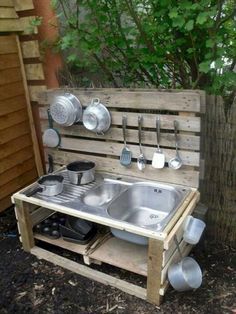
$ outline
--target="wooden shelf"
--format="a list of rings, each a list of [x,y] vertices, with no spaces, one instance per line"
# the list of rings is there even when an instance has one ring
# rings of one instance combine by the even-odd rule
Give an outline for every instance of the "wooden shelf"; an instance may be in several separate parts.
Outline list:
[[[41,241],[57,246],[73,252],[84,255],[86,254],[86,251],[88,247],[91,243],[90,242],[87,244],[83,245],[65,241],[61,238],[57,239],[51,239],[47,237],[40,234],[34,234],[34,238]]]
[[[109,238],[107,241],[93,251],[93,253],[89,254],[89,248],[97,239],[97,237],[92,239],[89,243],[84,245],[72,243],[64,240],[62,238],[56,239],[51,239],[40,234],[34,234],[34,238],[41,241],[57,246],[76,253],[89,256],[92,260],[96,260],[105,263],[127,270],[140,275],[147,276],[147,247],[127,242],[114,237]]]
[[[92,254],[89,255],[90,258],[109,264],[144,276],[147,276],[147,246],[138,245],[113,237],[112,237],[95,250]]]

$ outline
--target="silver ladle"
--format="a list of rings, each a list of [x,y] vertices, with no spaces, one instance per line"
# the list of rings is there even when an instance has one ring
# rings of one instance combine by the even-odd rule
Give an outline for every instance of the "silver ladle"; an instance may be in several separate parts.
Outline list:
[[[176,156],[174,158],[170,159],[168,163],[169,167],[176,170],[180,168],[181,167],[183,163],[181,158],[180,157],[178,150],[178,138],[177,133],[178,127],[178,123],[175,119],[174,121],[174,126],[175,140]]]
[[[139,170],[141,171],[145,168],[146,162],[146,160],[143,153],[142,148],[141,140],[142,126],[143,117],[141,116],[139,116],[138,119],[138,128],[139,142],[140,154],[137,160],[137,165]]]

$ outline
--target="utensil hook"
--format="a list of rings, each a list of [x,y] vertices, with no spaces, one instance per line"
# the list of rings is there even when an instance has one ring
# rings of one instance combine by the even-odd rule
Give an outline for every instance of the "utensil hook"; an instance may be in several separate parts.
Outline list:
[[[50,111],[50,109],[47,109],[48,120],[49,124],[49,128],[53,128],[53,121]]]
[[[141,139],[142,133],[142,126],[143,118],[140,114],[140,116],[138,116],[138,125],[139,133],[138,131],[139,139],[139,143],[140,153],[143,154],[142,149]]]
[[[91,102],[91,105],[95,105],[93,106],[99,105],[100,101],[100,99],[98,98],[93,98]]]
[[[126,141],[126,134],[127,120],[127,116],[123,115],[122,120],[122,126],[123,132],[124,144],[125,148],[127,146]]]
[[[157,143],[157,147],[159,151],[160,149],[160,116],[157,116],[156,121],[156,129]]]
[[[176,153],[178,153],[178,136],[177,132],[178,130],[178,124],[177,120],[174,120],[174,127],[175,141]]]

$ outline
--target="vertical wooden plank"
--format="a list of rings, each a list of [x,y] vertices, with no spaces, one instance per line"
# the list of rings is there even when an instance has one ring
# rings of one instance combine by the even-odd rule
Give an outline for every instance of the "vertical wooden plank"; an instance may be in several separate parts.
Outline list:
[[[37,169],[38,174],[39,176],[43,174],[43,167],[41,158],[40,153],[39,145],[37,137],[34,123],[32,110],[31,106],[29,93],[27,85],[26,75],[25,74],[23,61],[20,44],[18,35],[17,37],[16,35],[16,40],[18,48],[19,53],[19,57],[21,65],[22,80],[23,82],[24,87],[28,113],[32,139],[34,152],[35,156],[35,161]]]
[[[16,216],[18,220],[18,226],[22,242],[23,248],[25,251],[30,252],[31,248],[34,247],[34,241],[32,228],[32,224],[29,212],[29,204],[21,201],[19,200],[15,200],[15,208]]]
[[[161,286],[161,274],[163,258],[163,242],[159,240],[151,239],[150,237],[149,241],[148,254],[148,262],[147,283],[147,301],[157,305],[160,305],[162,301],[162,297],[159,293]]]

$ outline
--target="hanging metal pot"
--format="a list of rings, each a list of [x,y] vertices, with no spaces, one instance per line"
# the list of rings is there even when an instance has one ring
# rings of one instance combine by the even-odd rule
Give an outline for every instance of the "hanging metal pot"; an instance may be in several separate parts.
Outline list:
[[[43,141],[43,145],[47,147],[55,148],[59,146],[61,141],[61,138],[59,132],[54,128],[53,127],[53,123],[52,119],[49,108],[47,111],[48,116],[49,128],[47,128],[44,132],[42,137]]]

